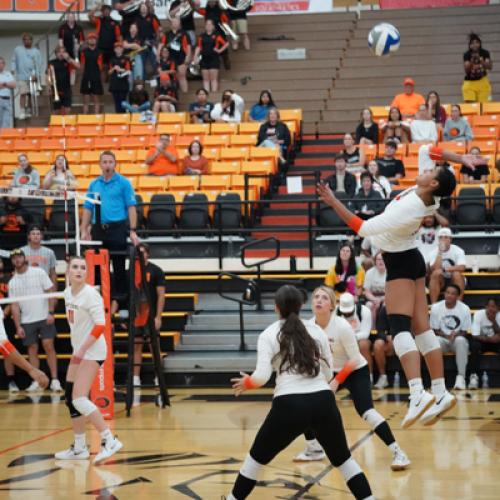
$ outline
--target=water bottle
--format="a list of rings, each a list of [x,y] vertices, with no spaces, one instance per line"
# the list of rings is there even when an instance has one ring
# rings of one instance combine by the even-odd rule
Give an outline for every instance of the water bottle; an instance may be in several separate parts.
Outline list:
[[[394,377],[393,387],[395,388],[399,388],[400,386],[400,376],[399,371],[396,371]]]
[[[482,378],[482,388],[488,388],[489,386],[489,382],[488,375],[486,371],[483,371]]]

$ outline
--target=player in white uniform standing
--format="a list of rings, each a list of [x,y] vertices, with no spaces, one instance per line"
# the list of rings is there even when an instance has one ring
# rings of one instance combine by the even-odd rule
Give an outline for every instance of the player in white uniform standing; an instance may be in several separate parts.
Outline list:
[[[446,390],[444,375],[442,353],[436,336],[429,324],[429,315],[425,289],[425,279],[426,269],[424,259],[416,247],[415,235],[419,228],[423,217],[433,214],[438,207],[440,197],[451,196],[456,186],[455,177],[449,169],[441,167],[432,169],[427,168],[432,162],[441,160],[461,163],[474,168],[478,162],[472,155],[460,155],[429,145],[420,147],[419,161],[425,163],[422,173],[416,179],[416,186],[408,189],[394,198],[382,214],[365,221],[356,216],[339,201],[327,185],[319,184],[318,191],[322,201],[330,206],[348,226],[362,237],[371,236],[374,245],[382,250],[387,272],[386,292],[385,299],[389,323],[395,351],[401,362],[410,388],[410,405],[402,423],[402,428],[407,428],[419,420],[425,425],[432,425],[445,413],[455,406],[457,399]],[[420,362],[420,352],[424,356],[432,381],[432,394],[424,390],[421,377]]]
[[[368,481],[357,463],[350,454],[340,414],[336,405],[334,396],[328,382],[332,377],[332,359],[327,337],[321,329],[313,324],[305,325],[299,317],[303,297],[299,290],[289,284],[278,289],[275,296],[276,310],[281,318],[261,333],[258,340],[256,368],[252,375],[242,374],[241,378],[232,379],[234,391],[237,396],[245,390],[264,386],[276,370],[276,383],[272,407],[256,436],[253,444],[241,468],[232,491],[226,500],[242,500],[248,497],[256,484],[260,470],[302,433],[311,428],[333,465],[339,469],[353,495],[358,499],[373,499]]]
[[[348,364],[352,364],[353,371],[339,387],[345,387],[349,392],[357,412],[391,451],[393,456],[391,467],[394,471],[405,470],[411,463],[407,456],[397,443],[388,423],[383,416],[374,409],[371,391],[370,375],[367,362],[360,352],[356,336],[352,327],[346,319],[335,314],[336,297],[332,288],[325,286],[320,286],[313,291],[312,298],[312,307],[314,315],[305,325],[316,325],[324,330],[329,340],[332,352],[334,373],[339,373]],[[294,461],[300,462],[305,461],[320,460],[324,458],[324,453],[313,432],[307,431],[305,435],[307,442],[306,450],[295,457]],[[335,389],[337,381],[331,382]]]
[[[111,432],[98,408],[88,397],[94,380],[101,364],[105,361],[107,352],[105,339],[103,335],[105,328],[105,317],[103,300],[94,287],[86,284],[87,270],[86,261],[80,257],[74,257],[70,260],[68,275],[70,285],[65,289],[64,296],[68,322],[70,326],[73,354],[69,365],[66,379],[65,396],[72,422],[74,434],[74,442],[68,449],[55,454],[55,458],[61,460],[83,460],[88,459],[90,455],[86,445],[85,428],[85,421],[87,417],[100,434],[102,442],[101,450],[94,459],[94,465],[108,458],[121,449],[123,445]]]

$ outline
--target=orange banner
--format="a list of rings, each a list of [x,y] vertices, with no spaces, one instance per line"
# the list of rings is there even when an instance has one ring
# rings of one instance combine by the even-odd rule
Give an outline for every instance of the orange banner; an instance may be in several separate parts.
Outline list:
[[[75,11],[75,12],[79,11],[81,12],[85,11],[85,0],[77,0],[79,1],[71,0],[54,0],[54,11],[59,12],[63,12],[71,6],[71,11]]]
[[[112,341],[111,316],[110,307],[111,298],[109,255],[108,250],[102,250],[98,253],[93,250],[87,250],[85,255],[88,271],[88,283],[92,285],[95,283],[95,268],[99,266],[101,281],[101,293],[104,303],[106,323],[105,334],[107,349],[107,356],[105,361],[100,368],[92,386],[90,395],[91,399],[100,410],[106,420],[114,418],[114,361]]]
[[[12,11],[13,9],[13,0],[0,0],[0,11]]]
[[[41,12],[45,12],[49,11],[49,0],[15,0],[15,11]]]

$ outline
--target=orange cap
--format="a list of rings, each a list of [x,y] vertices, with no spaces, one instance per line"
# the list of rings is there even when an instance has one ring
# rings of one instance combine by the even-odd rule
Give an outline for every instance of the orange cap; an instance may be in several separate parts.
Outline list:
[[[409,77],[406,77],[404,81],[404,85],[408,85],[415,86],[415,83],[413,79]]]

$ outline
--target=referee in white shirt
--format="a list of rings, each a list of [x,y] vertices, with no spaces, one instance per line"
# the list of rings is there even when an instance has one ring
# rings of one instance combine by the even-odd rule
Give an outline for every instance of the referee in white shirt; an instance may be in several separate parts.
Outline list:
[[[13,103],[12,98],[12,91],[16,86],[16,82],[14,77],[11,72],[5,70],[5,65],[6,63],[4,58],[0,56],[0,129],[5,128],[9,128],[13,126],[12,115],[12,107]]]

